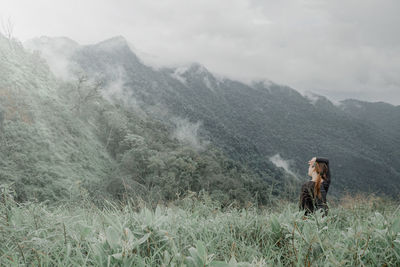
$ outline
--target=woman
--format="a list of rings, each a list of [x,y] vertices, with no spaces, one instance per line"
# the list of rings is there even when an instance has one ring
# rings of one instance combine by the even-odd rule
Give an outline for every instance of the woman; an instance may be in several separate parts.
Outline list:
[[[302,186],[299,205],[301,209],[305,210],[305,216],[317,209],[323,209],[325,216],[328,212],[328,207],[326,203],[326,197],[329,187],[330,183],[330,179],[329,160],[325,158],[318,158],[314,157],[308,162],[309,164],[308,175],[313,179],[307,182]]]

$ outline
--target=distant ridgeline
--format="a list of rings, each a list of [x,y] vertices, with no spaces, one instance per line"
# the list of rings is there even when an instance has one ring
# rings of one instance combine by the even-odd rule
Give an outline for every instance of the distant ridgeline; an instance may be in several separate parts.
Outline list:
[[[87,194],[121,199],[127,196],[138,196],[151,201],[166,201],[174,199],[190,191],[207,191],[214,198],[224,203],[254,201],[267,204],[272,197],[281,196],[295,197],[301,183],[307,179],[307,160],[316,155],[331,159],[332,175],[331,194],[339,195],[346,191],[375,192],[398,196],[400,189],[400,107],[387,104],[347,100],[335,105],[322,96],[304,96],[290,88],[271,83],[259,82],[248,85],[233,80],[218,78],[198,63],[186,67],[155,69],[145,65],[134,53],[132,48],[123,37],[116,37],[94,45],[82,46],[67,38],[53,38],[43,37],[29,41],[24,46],[37,52],[28,52],[17,42],[0,37],[0,182],[13,182],[21,200],[33,198],[62,200]]]

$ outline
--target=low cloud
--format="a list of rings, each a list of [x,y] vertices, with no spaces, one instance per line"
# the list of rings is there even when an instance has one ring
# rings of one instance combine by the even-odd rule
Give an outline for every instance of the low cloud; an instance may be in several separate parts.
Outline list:
[[[147,117],[147,112],[142,108],[143,104],[140,103],[135,96],[133,90],[130,88],[125,86],[126,80],[126,74],[125,70],[121,67],[115,67],[106,69],[106,73],[112,77],[113,77],[101,91],[102,96],[107,100],[112,103],[118,103],[131,110],[142,117]],[[98,79],[103,79],[100,75]]]
[[[56,38],[50,38],[43,36],[41,37],[30,40],[23,43],[24,48],[32,52],[36,51],[45,59],[51,70],[55,75],[55,76],[64,80],[71,80],[75,78],[74,74],[79,70],[78,66],[70,61],[70,56],[79,48],[79,44],[72,40],[67,38],[62,37]]]
[[[209,142],[200,138],[199,134],[199,130],[201,126],[201,122],[192,123],[187,119],[177,117],[173,117],[171,120],[175,126],[175,128],[172,134],[173,138],[177,139],[182,143],[188,145],[197,150],[201,151],[205,150]]]
[[[283,168],[286,172],[295,178],[298,179],[298,175],[291,170],[290,165],[290,161],[282,158],[279,153],[278,153],[273,156],[270,157],[269,160],[278,167],[279,167]]]
[[[400,35],[398,30],[400,23],[400,1],[396,0],[381,1],[377,0],[322,1],[316,0],[294,1],[252,0],[207,0],[201,1],[179,0],[152,1],[140,0],[131,1],[123,0],[114,2],[102,0],[92,0],[82,1],[77,5],[71,5],[70,1],[18,1],[6,0],[2,2],[0,17],[11,18],[14,24],[14,35],[23,40],[43,35],[54,36],[67,36],[83,44],[92,44],[109,38],[116,35],[123,35],[150,59],[145,61],[160,65],[182,65],[192,62],[199,62],[212,72],[243,81],[258,79],[268,79],[280,84],[286,84],[300,91],[309,90],[336,100],[351,98],[372,101],[385,101],[396,105],[400,104]]]

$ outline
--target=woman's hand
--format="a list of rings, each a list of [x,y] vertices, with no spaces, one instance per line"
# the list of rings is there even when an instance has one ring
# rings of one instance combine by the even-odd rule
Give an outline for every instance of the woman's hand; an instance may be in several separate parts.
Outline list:
[[[312,164],[316,161],[316,157],[313,157],[312,159],[308,161],[309,166],[310,165]]]

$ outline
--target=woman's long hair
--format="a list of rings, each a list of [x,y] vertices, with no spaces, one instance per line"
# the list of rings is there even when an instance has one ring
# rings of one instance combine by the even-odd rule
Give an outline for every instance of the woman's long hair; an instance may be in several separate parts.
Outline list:
[[[327,164],[322,162],[315,162],[315,170],[317,173],[318,174],[317,179],[314,186],[314,192],[316,193],[315,195],[320,199],[322,198],[320,190],[321,182],[322,184],[322,179],[327,180],[328,168]]]

